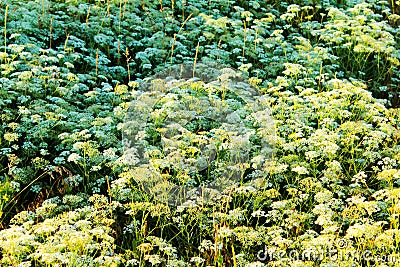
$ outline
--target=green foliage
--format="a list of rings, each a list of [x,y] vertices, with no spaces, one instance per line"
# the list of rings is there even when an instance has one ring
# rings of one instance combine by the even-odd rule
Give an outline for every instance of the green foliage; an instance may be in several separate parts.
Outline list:
[[[0,266],[398,266],[396,262],[379,262],[379,257],[399,257],[400,172],[399,95],[400,78],[399,1],[260,1],[225,0],[215,1],[130,1],[124,0],[58,1],[26,1],[4,0],[0,2],[0,109]],[[249,136],[252,146],[248,162],[239,166],[243,179],[208,203],[190,201],[176,207],[157,202],[134,182],[139,178],[148,179],[155,172],[177,184],[217,179],[227,169],[223,162],[229,158],[229,151],[221,149],[216,161],[204,172],[188,173],[172,155],[163,154],[163,123],[167,116],[178,116],[182,110],[176,105],[213,97],[243,115],[247,129],[260,129],[265,122],[251,116],[244,100],[222,86],[209,91],[207,83],[189,82],[168,93],[158,92],[164,99],[152,108],[145,126],[146,157],[156,168],[152,170],[144,166],[132,170],[121,141],[126,116],[139,94],[138,89],[145,79],[179,62],[201,62],[238,68],[262,97],[264,105],[270,109],[274,118],[275,157],[271,159],[260,151],[260,131]],[[202,116],[182,126],[193,138],[207,131],[207,138],[224,140],[218,121]],[[306,259],[294,260],[280,257],[294,250],[300,254],[316,250],[328,252],[333,249],[340,253],[371,252],[373,257],[367,260],[355,257]],[[190,139],[176,140],[180,156],[197,157],[198,152]],[[266,248],[274,255],[263,262],[256,253]],[[139,102],[146,106],[146,98],[139,98]],[[219,114],[214,109],[208,106],[210,113]],[[199,106],[201,113],[208,108]]]

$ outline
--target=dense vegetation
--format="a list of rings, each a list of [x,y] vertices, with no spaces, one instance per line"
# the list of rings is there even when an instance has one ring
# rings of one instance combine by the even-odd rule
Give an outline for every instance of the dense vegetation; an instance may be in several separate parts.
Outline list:
[[[398,108],[400,104],[400,1],[338,1],[203,0],[153,1],[142,0],[34,1],[0,0],[0,19],[2,26],[0,41],[0,266],[399,266],[400,258],[400,113]],[[212,182],[234,172],[240,179],[226,186],[206,202],[191,200],[177,206],[155,198],[155,191],[144,190],[139,182],[154,177],[172,184],[195,188],[203,182]],[[219,74],[211,80],[169,80],[161,73],[180,63],[209,67]],[[204,145],[215,145],[213,160],[194,169],[192,162],[200,163]],[[149,83],[168,82],[170,91],[145,92],[149,77],[153,77]],[[219,119],[231,111],[238,116],[229,118],[242,126],[229,131]],[[135,139],[142,149],[132,157],[123,141]],[[196,119],[190,120],[184,111],[193,104],[197,108]],[[247,150],[245,160],[234,160],[234,149]],[[127,133],[133,122],[140,122],[140,130]],[[172,123],[179,134],[166,134]],[[239,135],[247,135],[246,143],[237,143]],[[141,120],[132,119],[132,114],[145,114]],[[238,75],[241,81],[239,88],[234,85]]]

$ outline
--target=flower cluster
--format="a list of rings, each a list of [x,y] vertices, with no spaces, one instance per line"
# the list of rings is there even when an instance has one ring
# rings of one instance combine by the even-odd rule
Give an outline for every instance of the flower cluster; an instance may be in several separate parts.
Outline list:
[[[241,266],[398,266],[400,239],[400,199],[399,94],[400,78],[399,1],[270,1],[257,0],[181,1],[56,1],[50,0],[26,1],[2,0],[0,4],[1,35],[0,40],[0,266]],[[317,258],[287,257],[292,252]],[[171,194],[184,201],[170,205]],[[368,251],[368,258],[357,256]]]

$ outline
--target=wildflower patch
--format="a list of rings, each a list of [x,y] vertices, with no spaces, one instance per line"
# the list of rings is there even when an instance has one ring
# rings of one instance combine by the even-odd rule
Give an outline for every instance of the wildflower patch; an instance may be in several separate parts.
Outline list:
[[[197,202],[208,202],[208,198],[216,198],[225,191],[249,181],[261,177],[255,165],[248,164],[255,158],[260,157],[264,160],[273,159],[275,126],[267,101],[247,81],[242,73],[229,68],[218,68],[200,63],[194,66],[189,64],[173,67],[143,82],[135,93],[135,98],[127,115],[123,127],[125,151],[124,156],[134,172],[133,179],[140,187],[160,201],[172,204],[181,204],[190,200]]]

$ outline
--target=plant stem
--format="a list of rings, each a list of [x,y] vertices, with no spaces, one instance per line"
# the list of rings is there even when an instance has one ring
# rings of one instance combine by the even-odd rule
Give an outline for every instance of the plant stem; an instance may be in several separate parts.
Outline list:
[[[195,56],[193,68],[193,78],[195,77],[195,73],[197,60],[199,47],[199,41],[197,44]]]
[[[96,52],[96,72],[95,70],[96,76],[98,74],[98,70],[99,58],[99,52],[97,47]]]
[[[246,20],[244,20],[244,38],[243,42],[242,57],[242,64],[244,64],[245,51],[246,41],[247,28],[246,24]]]
[[[5,12],[4,25],[4,53],[6,53],[7,41],[7,22],[8,10],[8,6],[7,4]]]
[[[88,22],[90,14],[90,8],[92,7],[89,6],[86,18],[86,28],[88,26]]]
[[[51,50],[52,42],[52,37],[53,23],[54,19],[55,18],[51,17],[50,25],[49,34],[49,47]]]

